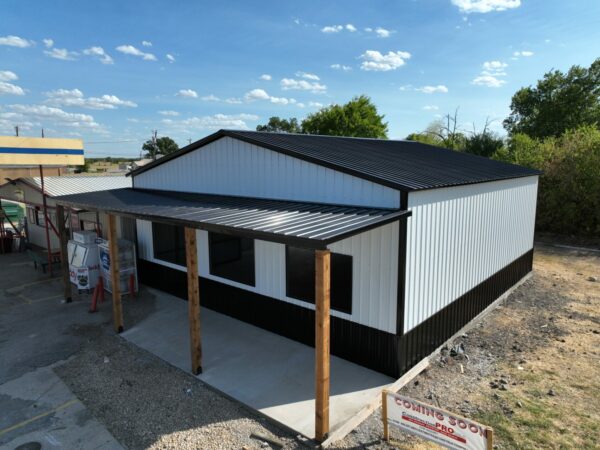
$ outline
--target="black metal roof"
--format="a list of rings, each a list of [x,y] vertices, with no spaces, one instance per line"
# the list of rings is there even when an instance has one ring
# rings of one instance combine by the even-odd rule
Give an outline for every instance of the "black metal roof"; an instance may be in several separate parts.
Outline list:
[[[203,229],[310,248],[323,249],[329,244],[376,227],[398,220],[402,217],[411,215],[408,211],[298,202],[203,194],[125,188],[55,197],[57,204],[84,209],[101,211],[117,215]]]
[[[263,132],[228,130],[221,130],[189,145],[174,153],[159,159],[132,172],[134,176],[203,146],[225,136],[234,138],[324,166],[403,191],[409,191],[440,188],[536,175],[540,175],[539,171],[478,156],[406,140],[391,140]]]

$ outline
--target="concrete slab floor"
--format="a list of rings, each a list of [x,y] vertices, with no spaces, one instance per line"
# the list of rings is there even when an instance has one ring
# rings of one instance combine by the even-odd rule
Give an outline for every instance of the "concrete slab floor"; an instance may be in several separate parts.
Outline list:
[[[202,308],[201,313],[201,325],[203,358],[202,365],[204,371],[198,378],[215,388],[288,427],[310,438],[314,438],[314,348],[299,343],[210,310]],[[156,311],[125,331],[122,336],[129,341],[186,371],[190,371],[189,335],[186,302],[160,291],[151,290],[156,297]],[[331,369],[330,431],[332,431],[349,419],[379,394],[383,388],[393,382],[392,378],[336,357],[331,356]]]

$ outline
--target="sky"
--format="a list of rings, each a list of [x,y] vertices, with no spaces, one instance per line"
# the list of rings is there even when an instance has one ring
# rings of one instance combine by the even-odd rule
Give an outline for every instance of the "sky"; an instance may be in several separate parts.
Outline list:
[[[253,129],[273,116],[302,118],[332,103],[343,103],[360,94],[368,95],[388,122],[390,138],[401,139],[458,108],[459,127],[466,131],[481,130],[488,119],[492,130],[503,134],[501,122],[510,111],[510,98],[519,88],[533,84],[550,69],[566,70],[573,65],[589,66],[600,53],[600,0],[520,0],[272,1],[85,1],[3,0],[0,16],[0,134],[13,135],[17,124],[22,136],[41,136],[82,138],[88,157],[113,156],[139,158],[142,143],[157,129],[158,136],[171,136],[181,147],[222,128]]]

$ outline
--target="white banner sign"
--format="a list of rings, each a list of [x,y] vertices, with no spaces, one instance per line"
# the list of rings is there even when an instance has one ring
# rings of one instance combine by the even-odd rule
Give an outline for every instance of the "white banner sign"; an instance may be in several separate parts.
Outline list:
[[[467,449],[472,450],[485,450],[492,449],[492,440],[493,432],[491,428],[432,406],[392,392],[383,391],[383,406],[384,438],[388,440],[388,424],[396,427],[403,431],[416,435],[450,449],[457,450]]]

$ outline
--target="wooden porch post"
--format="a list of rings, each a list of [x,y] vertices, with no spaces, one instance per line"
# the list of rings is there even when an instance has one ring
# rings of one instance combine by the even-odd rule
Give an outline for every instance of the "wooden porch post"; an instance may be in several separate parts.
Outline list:
[[[66,303],[70,303],[72,299],[68,256],[67,247],[67,242],[68,238],[65,226],[65,220],[64,207],[61,205],[56,205],[56,212],[60,242],[61,267],[64,289],[64,296]]]
[[[198,266],[197,248],[196,229],[185,227],[185,234],[186,258],[187,272],[188,294],[188,312],[191,352],[191,361],[192,373],[195,375],[202,373],[201,359],[202,355],[200,332],[200,302],[199,289]]]
[[[315,381],[316,392],[315,399],[315,439],[320,442],[326,439],[329,432],[329,402],[330,380],[330,250],[317,250],[315,254],[316,281],[315,304],[315,350],[316,354]]]
[[[110,267],[111,274],[112,296],[113,320],[113,324],[115,332],[120,333],[123,331],[123,317],[120,290],[119,267],[118,240],[116,228],[116,217],[110,213],[108,216],[108,235],[109,245]]]

